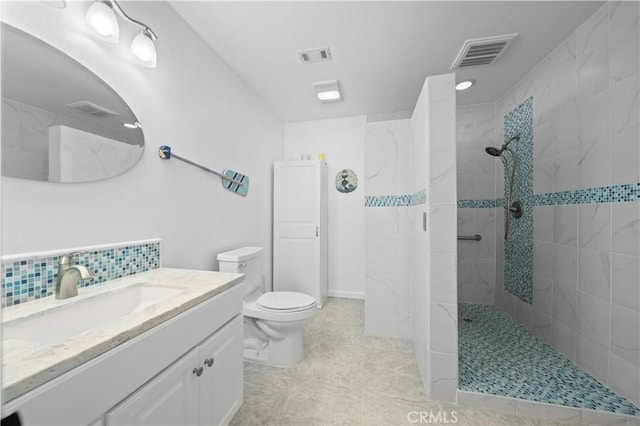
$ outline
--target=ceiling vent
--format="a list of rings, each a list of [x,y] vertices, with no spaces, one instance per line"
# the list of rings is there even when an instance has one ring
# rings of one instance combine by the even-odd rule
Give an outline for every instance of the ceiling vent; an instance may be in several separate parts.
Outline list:
[[[320,48],[303,51],[298,52],[298,55],[302,63],[308,64],[309,63],[314,63],[328,61],[332,61],[331,53],[329,47]]]
[[[450,69],[468,68],[469,67],[490,65],[497,61],[512,41],[516,38],[518,34],[510,34],[499,36],[489,37],[473,39],[465,41],[454,62]]]
[[[83,113],[88,114],[94,117],[100,117],[117,116],[120,114],[116,112],[88,101],[81,101],[73,103],[64,105],[67,107]]]

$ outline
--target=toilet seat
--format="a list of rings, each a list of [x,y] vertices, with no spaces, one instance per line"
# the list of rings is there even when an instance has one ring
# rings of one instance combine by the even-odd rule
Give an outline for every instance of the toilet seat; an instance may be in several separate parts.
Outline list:
[[[297,312],[307,310],[315,307],[316,301],[314,297],[303,293],[286,291],[278,291],[274,292],[268,292],[259,297],[256,301],[256,305],[261,309],[272,312]]]

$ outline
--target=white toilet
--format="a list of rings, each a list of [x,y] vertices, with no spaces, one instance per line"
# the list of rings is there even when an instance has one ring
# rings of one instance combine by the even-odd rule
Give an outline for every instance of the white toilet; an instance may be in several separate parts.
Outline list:
[[[244,318],[244,357],[248,360],[281,367],[289,367],[295,365],[303,359],[303,349],[302,330],[313,318],[317,311],[315,298],[306,294],[288,291],[272,292],[265,292],[264,284],[262,247],[246,247],[218,254],[219,268],[221,272],[245,273],[243,308]]]

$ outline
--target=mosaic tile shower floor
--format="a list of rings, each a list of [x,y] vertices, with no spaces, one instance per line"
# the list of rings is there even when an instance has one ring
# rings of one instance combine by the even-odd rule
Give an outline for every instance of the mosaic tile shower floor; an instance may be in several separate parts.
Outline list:
[[[640,409],[627,400],[615,394],[586,372],[508,317],[493,306],[459,304],[459,388],[463,390],[582,408],[586,408],[622,414],[640,416]]]

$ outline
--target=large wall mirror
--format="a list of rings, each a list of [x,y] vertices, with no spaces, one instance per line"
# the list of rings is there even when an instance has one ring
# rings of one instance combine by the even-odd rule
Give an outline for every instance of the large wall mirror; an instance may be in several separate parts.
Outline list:
[[[2,25],[2,176],[52,182],[86,182],[104,179],[121,174],[135,165],[142,156],[144,144],[143,132],[134,113],[116,92],[87,68],[57,49],[30,35],[6,24]]]

